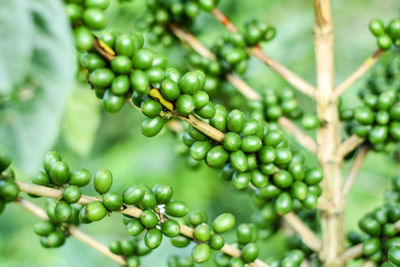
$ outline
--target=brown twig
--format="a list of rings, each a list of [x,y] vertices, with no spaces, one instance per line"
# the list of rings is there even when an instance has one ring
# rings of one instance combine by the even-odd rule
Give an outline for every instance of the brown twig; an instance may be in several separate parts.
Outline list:
[[[295,139],[302,145],[311,152],[315,154],[316,150],[316,144],[314,140],[297,126],[289,121],[287,118],[279,119],[279,123],[283,129],[290,133],[294,135]],[[174,24],[170,24],[171,29],[174,34],[183,42],[188,44],[195,51],[203,56],[211,59],[215,59],[215,55],[200,43],[197,39]],[[263,99],[260,95],[246,83],[243,80],[236,76],[231,74],[227,74],[226,78],[231,84],[235,86],[240,93],[248,99]]]
[[[360,78],[378,61],[379,57],[383,54],[383,50],[377,49],[372,56],[368,57],[354,73],[350,75],[347,79],[337,86],[334,92],[334,98],[338,98],[342,94],[355,82]]]
[[[116,262],[121,265],[125,265],[127,263],[123,257],[113,254],[106,246],[92,238],[92,237],[78,229],[75,225],[70,225],[68,228],[70,234],[77,239],[82,242],[103,254]],[[45,211],[38,206],[27,200],[22,198],[18,199],[15,203],[40,218],[44,220],[49,220],[49,219]]]
[[[310,248],[315,251],[320,251],[322,246],[321,241],[308,226],[303,223],[293,212],[289,212],[289,213],[283,216],[283,217],[290,227],[294,229],[300,236],[303,242]]]
[[[29,183],[18,180],[16,180],[16,184],[17,184],[21,191],[38,196],[42,196],[50,198],[59,198],[62,194],[62,190],[60,190],[44,186]],[[124,210],[118,211],[121,213],[132,217],[139,218],[143,210],[133,206],[127,206]],[[235,247],[225,244],[223,248],[222,247],[220,251],[224,253],[233,257],[240,257],[241,251]],[[189,238],[193,239],[193,230],[192,228],[180,223],[180,233],[185,236]],[[83,194],[77,203],[85,205],[93,201],[102,201],[102,199],[84,195]],[[255,267],[266,267],[270,266],[258,259],[249,265]]]
[[[342,158],[352,151],[358,146],[362,144],[365,140],[366,139],[361,138],[356,135],[353,135],[339,145],[338,152],[338,156]]]
[[[297,142],[309,150],[312,154],[316,155],[317,153],[317,147],[316,143],[312,138],[312,137],[307,134],[303,131],[296,125],[290,120],[285,117],[281,117],[278,121],[279,125],[287,132],[293,136]]]
[[[363,146],[358,150],[357,155],[353,162],[351,167],[344,182],[343,189],[343,197],[346,197],[350,190],[350,189],[354,183],[361,168],[368,151],[368,147],[367,146]]]
[[[297,75],[282,65],[275,61],[269,57],[264,53],[262,51],[261,47],[255,46],[252,50],[251,54],[252,54],[259,59],[273,70],[283,78],[290,84],[304,94],[312,98],[314,98],[315,88],[308,83]],[[235,25],[231,22],[229,18],[222,13],[219,9],[215,8],[212,13],[217,20],[223,25],[231,32],[236,32],[238,31]]]
[[[222,142],[224,138],[225,134],[222,132],[216,129],[210,125],[202,121],[195,116],[191,114],[190,113],[187,117],[185,116],[179,115],[178,117],[182,120],[186,121],[187,122],[193,126],[201,132],[205,134],[212,139],[218,142]]]

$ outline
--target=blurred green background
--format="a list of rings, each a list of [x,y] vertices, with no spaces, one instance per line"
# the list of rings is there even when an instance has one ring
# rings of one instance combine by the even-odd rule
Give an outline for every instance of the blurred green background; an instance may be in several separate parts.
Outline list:
[[[218,172],[203,166],[194,170],[187,167],[184,159],[176,155],[177,138],[167,131],[153,138],[143,137],[140,132],[141,114],[127,105],[116,115],[105,114],[98,101],[88,87],[77,83],[69,98],[60,128],[58,139],[54,147],[73,168],[85,167],[94,172],[101,167],[109,168],[114,174],[113,191],[120,192],[132,183],[142,182],[151,186],[157,183],[167,183],[174,187],[175,199],[185,200],[191,209],[205,209],[211,219],[221,212],[232,212],[238,217],[238,223],[248,221],[254,209],[247,194],[233,189],[232,185],[221,180]],[[277,27],[277,37],[263,48],[265,52],[309,81],[315,84],[313,38],[313,14],[312,1],[263,0],[240,1],[236,0],[221,0],[220,7],[239,26],[248,18],[253,17],[267,21]],[[39,244],[39,238],[32,232],[32,225],[39,219],[11,203],[0,217],[0,267],[49,266],[117,266],[112,261],[71,237],[61,249],[45,250]],[[398,15],[398,0],[332,0],[335,32],[335,77],[337,84],[358,67],[376,49],[375,38],[368,32],[368,22],[375,17],[381,18],[386,22]],[[400,170],[390,158],[370,152],[356,183],[347,199],[346,218],[346,228],[351,229],[357,228],[357,220],[366,212],[381,203],[384,190],[389,187],[390,177]],[[135,22],[146,9],[142,0],[118,5],[115,0],[108,12],[111,27],[130,32],[135,32]],[[288,86],[283,80],[257,60],[252,59],[244,79],[258,91],[268,88],[283,88]],[[115,239],[127,237],[120,216],[116,214],[98,223],[83,225],[82,229],[106,244]],[[199,39],[206,44],[211,44],[213,37],[226,31],[210,15],[203,12],[196,22]],[[162,247],[144,258],[144,266],[166,266],[166,259],[170,254],[190,255],[190,248],[180,249],[173,248],[165,237]],[[279,232],[261,247],[261,259],[271,255],[280,256],[285,248],[283,233]],[[180,46],[166,50],[172,65],[181,68],[185,66],[184,60],[185,54]],[[363,86],[365,80],[360,80],[343,97],[344,104],[351,107],[357,104],[356,91]],[[313,103],[304,96],[299,95],[303,107],[311,112],[314,108]],[[28,180],[29,176],[19,172],[19,179]],[[162,46],[155,46],[156,51],[163,52]],[[308,162],[315,162],[312,156],[308,155]],[[95,193],[89,187],[85,193]],[[203,266],[213,266],[213,260]],[[344,173],[350,167],[345,163]]]

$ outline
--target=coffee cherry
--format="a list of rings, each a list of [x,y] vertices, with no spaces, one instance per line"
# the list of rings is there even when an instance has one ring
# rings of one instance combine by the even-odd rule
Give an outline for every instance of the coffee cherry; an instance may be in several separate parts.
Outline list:
[[[389,133],[391,137],[394,141],[400,141],[400,123],[398,122],[393,122],[391,123],[390,124],[389,129]]]
[[[280,187],[281,188],[286,188],[291,186],[293,181],[293,178],[289,172],[281,170],[280,170],[274,174],[273,178],[274,184]]]
[[[319,119],[316,115],[312,114],[307,114],[305,115],[304,115],[301,122],[303,127],[306,129],[315,129],[320,126],[321,123]]]
[[[144,136],[148,137],[152,137],[158,134],[162,129],[164,125],[164,120],[160,117],[159,116],[152,118],[148,118],[144,119],[141,125],[141,131]]]
[[[217,250],[219,250],[224,246],[225,242],[225,241],[222,235],[216,234],[214,234],[209,241],[209,245],[212,249]]]
[[[64,190],[62,195],[64,200],[68,203],[73,203],[77,202],[80,198],[82,194],[82,193],[78,186],[72,185],[68,185]]]
[[[88,224],[92,222],[93,221],[91,221],[87,218],[86,207],[85,205],[80,211],[79,214],[79,222],[84,224]]]
[[[125,240],[120,241],[121,253],[126,256],[132,255],[135,251],[135,246],[129,239],[125,239]]]
[[[276,147],[284,138],[282,131],[277,129],[276,129],[268,131],[268,132],[264,137],[263,141],[264,145],[269,146]]]
[[[283,193],[280,193],[275,201],[275,208],[277,212],[279,215],[283,215],[286,214],[292,210],[293,202],[291,197],[289,193],[285,192],[281,192]]]
[[[145,193],[140,203],[140,208],[145,209],[154,209],[156,207],[157,203],[157,202],[156,198],[154,194],[150,192],[145,192]]]
[[[150,49],[146,48],[140,48],[134,55],[132,61],[133,67],[139,69],[145,70],[151,67],[152,65],[153,57],[154,57],[153,53]]]
[[[241,149],[243,152],[250,153],[256,152],[262,147],[262,143],[261,139],[257,136],[253,135],[254,136],[246,136],[242,138],[241,143]]]
[[[127,265],[127,267],[139,267],[140,265],[140,260],[138,256],[130,256],[126,259]]]
[[[166,203],[165,209],[167,214],[174,217],[184,217],[188,212],[188,208],[186,204],[181,201],[170,201],[167,205]]]
[[[121,35],[119,36],[118,36],[115,42],[115,50],[118,55],[122,55],[130,57],[134,54],[135,50],[135,46],[134,42],[130,36],[126,35]]]
[[[194,232],[193,233],[195,238],[200,241],[202,242],[206,242],[210,239],[211,235],[211,233],[210,229],[208,225],[204,223],[202,223],[194,228]]]
[[[314,193],[313,192],[309,192],[308,191],[307,196],[302,202],[303,206],[308,209],[312,209],[316,208],[318,200],[318,196]]]
[[[162,109],[162,108],[161,104],[154,100],[150,98],[149,98],[142,102],[141,108],[143,113],[147,116],[151,118],[158,116]]]
[[[258,188],[262,188],[267,186],[269,182],[268,177],[267,177],[261,173],[261,172],[257,170],[253,170],[252,173],[251,181],[252,185],[253,185]]]
[[[226,150],[233,152],[238,150],[241,146],[241,140],[240,135],[234,132],[229,132],[225,134],[223,142],[223,145]]]
[[[51,152],[46,153],[44,160],[44,168],[47,173],[51,172],[50,171],[50,168],[53,163],[59,161],[61,161],[61,157],[58,153],[54,151],[49,151]]]
[[[193,96],[193,98],[195,102],[195,107],[198,111],[199,110],[205,107],[209,102],[209,95],[204,91],[197,91]]]
[[[173,194],[173,190],[169,185],[159,184],[154,187],[152,191],[156,198],[157,202],[157,204],[167,204],[170,200]]]
[[[241,224],[237,227],[236,232],[237,236],[239,241],[246,244],[251,242],[253,235],[253,231],[252,227],[248,224]]]
[[[378,222],[375,220],[371,218],[366,217],[359,221],[359,227],[365,232],[371,235],[372,236],[379,236],[381,232],[381,228]]]
[[[388,135],[388,128],[385,126],[376,125],[375,127],[374,125],[370,131],[368,140],[373,144],[381,143],[385,141],[387,139]]]
[[[79,169],[81,170],[72,171],[68,182],[71,185],[75,185],[81,187],[85,186],[88,184],[89,184],[91,177],[91,173],[86,169]]]
[[[179,86],[182,93],[184,94],[193,95],[200,89],[201,89],[201,81],[200,81],[198,73],[194,72],[188,72],[184,75],[183,75],[179,82]]]
[[[59,222],[67,222],[72,214],[72,209],[70,205],[66,202],[65,201],[61,201],[56,204],[54,212],[55,216]]]
[[[100,168],[96,173],[94,179],[94,187],[97,192],[101,194],[108,192],[111,187],[113,180],[112,174],[109,170],[105,168]]]
[[[42,220],[35,224],[33,228],[34,232],[40,236],[47,236],[52,232],[54,231],[54,227],[52,223],[46,220]]]
[[[248,161],[246,156],[241,149],[237,151],[230,154],[230,162],[235,169],[240,172],[243,172],[247,170],[249,166],[248,165]]]
[[[210,257],[211,252],[210,248],[208,244],[203,243],[195,246],[192,251],[192,256],[193,260],[197,263],[202,263],[207,261]]]
[[[111,62],[111,67],[113,71],[119,74],[126,74],[130,72],[132,67],[131,61],[128,56],[120,55],[118,55],[114,57]]]
[[[306,184],[300,181],[295,181],[291,186],[291,190],[290,192],[293,197],[300,200],[305,200],[307,196],[307,193],[308,189]]]
[[[110,69],[106,68],[99,68],[97,69],[96,69],[90,74],[89,79],[91,83],[94,86],[98,87],[105,88],[110,86],[115,76],[113,72]]]
[[[377,37],[382,35],[385,34],[385,27],[382,21],[378,19],[374,19],[370,21],[369,27],[370,31]]]
[[[161,226],[162,233],[168,237],[170,237],[170,238],[178,236],[180,231],[180,226],[178,222],[174,220],[170,219],[165,221],[164,221],[162,225]]]
[[[162,241],[162,235],[161,231],[156,228],[155,228],[148,230],[148,231],[145,236],[145,242],[146,246],[152,249],[159,247]]]
[[[4,199],[7,202],[13,201],[17,199],[20,191],[18,186],[16,185],[14,181],[9,179],[3,180],[0,179],[0,198]]]
[[[308,171],[307,171],[304,182],[305,181],[308,185],[315,185],[321,182],[323,178],[323,174],[321,170],[319,169],[313,169]]]
[[[233,186],[237,189],[242,189],[246,188],[249,184],[252,176],[251,173],[252,172],[239,172],[235,171],[232,177],[232,182]]]
[[[112,114],[117,113],[122,107],[124,103],[124,99],[125,100],[123,96],[114,95],[110,90],[106,90],[103,97],[103,103],[104,109],[108,112]]]
[[[400,37],[400,20],[398,19],[393,19],[395,20],[391,20],[387,28],[388,33],[392,39],[393,40],[399,39]]]
[[[113,81],[112,80],[111,91],[113,95],[121,96],[125,94],[129,91],[130,87],[130,82],[128,76],[124,75],[120,75],[120,76],[115,77]]]
[[[241,257],[243,261],[247,263],[250,262],[254,261],[258,256],[259,252],[257,245],[254,243],[248,243],[242,248],[242,252]]]
[[[140,221],[145,227],[149,229],[154,228],[155,228],[158,223],[158,218],[156,214],[153,211],[149,210],[145,210],[141,213],[140,217]]]
[[[75,44],[78,50],[81,51],[87,51],[91,49],[93,47],[94,43],[94,38],[92,34],[89,29],[83,26],[82,26],[80,27],[79,27],[74,30],[74,34]]]
[[[292,160],[288,167],[288,170],[291,174],[295,180],[303,180],[303,179],[305,176],[305,169],[303,164],[298,162],[293,161],[294,157],[292,157]]]
[[[150,82],[153,83],[161,83],[164,79],[164,69],[159,67],[150,67],[146,72],[146,73],[148,77]]]
[[[84,11],[84,12],[82,16],[84,23],[90,28],[94,30],[98,30],[104,28],[107,22],[107,19],[105,15],[104,11],[101,10],[97,8],[89,8]]]
[[[105,207],[109,210],[113,211],[120,210],[123,204],[123,200],[121,196],[119,194],[111,192],[107,192],[103,197],[103,203]]]
[[[102,202],[97,201],[93,201],[86,205],[86,209],[85,207],[86,213],[86,217],[91,221],[98,221],[104,218],[107,214],[107,210],[104,206]]]
[[[71,23],[72,24],[76,24],[81,19],[83,11],[83,8],[77,4],[73,3],[69,3],[65,5],[66,11],[67,14]]]
[[[181,115],[186,116],[193,112],[195,109],[195,102],[193,97],[187,94],[183,94],[179,96],[176,103],[176,107],[178,111]]]
[[[182,235],[179,235],[171,239],[171,243],[176,247],[181,247],[179,248],[185,247],[189,245],[191,241],[190,239]]]
[[[142,199],[145,193],[143,189],[138,185],[134,185],[129,187],[123,192],[123,199],[126,204],[131,205],[137,205]]]
[[[161,89],[160,89],[162,96],[166,99],[170,101],[174,101],[175,100],[179,97],[180,93],[180,90],[178,84],[170,79],[165,79],[162,83],[161,85]]]
[[[87,53],[81,60],[81,66],[90,71],[92,71],[99,68],[103,68],[106,66],[106,62],[97,54],[91,53]]]
[[[230,131],[235,132],[239,132],[243,129],[244,125],[245,115],[244,113],[240,111],[235,109],[230,112],[229,113],[227,117],[227,126]]]
[[[245,264],[241,258],[231,258],[230,261],[229,266],[236,267],[245,267]]]
[[[390,36],[386,34],[382,34],[384,35],[380,35],[377,39],[377,43],[379,48],[385,51],[389,50],[391,47],[393,43],[392,40]]]
[[[214,104],[212,102],[208,102],[204,107],[198,110],[197,109],[197,114],[203,118],[208,119],[210,119],[214,117],[216,113],[216,110]]]
[[[196,141],[198,142],[194,142],[190,149],[190,154],[194,160],[201,160],[205,159],[206,156],[208,151],[210,150],[212,146],[209,141]]]
[[[48,247],[54,248],[62,246],[65,242],[65,235],[61,232],[57,230],[52,232],[47,236],[47,243]]]
[[[368,257],[369,256],[373,255],[375,253],[379,250],[381,245],[381,241],[377,238],[371,238],[369,239],[363,243],[362,250],[364,255]]]
[[[229,154],[224,150],[222,146],[215,146],[208,151],[206,158],[207,164],[212,167],[216,167],[218,168],[223,166],[227,161],[229,157]]]
[[[68,180],[70,175],[70,171],[68,165],[65,163],[61,161],[57,161],[52,164],[49,170],[49,175],[51,179],[52,183],[59,185],[65,184]]]
[[[126,229],[129,235],[134,236],[136,236],[143,232],[144,228],[144,227],[139,220],[138,220],[135,219],[127,224],[126,225]]]
[[[383,226],[383,235],[388,237],[392,237],[396,235],[397,231],[395,225],[390,223],[388,223]]]
[[[400,247],[393,247],[389,250],[388,254],[388,258],[390,262],[396,265],[400,265]]]

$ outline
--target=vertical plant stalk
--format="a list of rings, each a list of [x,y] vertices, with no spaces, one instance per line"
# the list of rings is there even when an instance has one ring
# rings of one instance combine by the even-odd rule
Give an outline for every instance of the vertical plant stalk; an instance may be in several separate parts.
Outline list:
[[[116,262],[121,265],[125,265],[126,263],[125,259],[122,257],[114,254],[103,244],[92,238],[92,237],[78,229],[76,226],[71,225],[68,228],[71,235],[80,241],[98,251]],[[22,198],[15,202],[15,203],[33,214],[38,217],[44,220],[49,220],[49,219],[45,211],[36,205],[29,201]]]
[[[323,193],[322,197],[331,203],[335,210],[322,210],[321,216],[322,236],[322,249],[320,256],[324,267],[338,267],[343,265],[338,262],[338,258],[344,250],[345,241],[344,236],[344,225],[341,172],[342,158],[338,156],[337,149],[340,143],[339,119],[336,99],[333,98],[334,86],[334,66],[333,43],[333,30],[331,12],[331,0],[314,0],[315,17],[314,30],[314,36],[316,60],[317,88],[316,96],[317,110],[319,117],[322,122],[322,126],[317,130],[318,159],[321,167],[324,173],[324,178],[322,182]]]

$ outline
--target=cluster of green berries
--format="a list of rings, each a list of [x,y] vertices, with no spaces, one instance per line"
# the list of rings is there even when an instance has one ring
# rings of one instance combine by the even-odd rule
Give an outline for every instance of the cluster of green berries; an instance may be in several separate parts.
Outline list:
[[[229,112],[221,105],[216,105],[215,115],[209,121],[212,126],[225,133],[223,141],[219,143],[213,141],[193,127],[189,127],[182,136],[183,142],[189,148],[189,152],[192,158],[199,161],[204,160],[209,167],[222,169],[222,177],[232,183],[236,189],[245,189],[250,185],[256,188],[257,195],[262,203],[274,202],[277,214],[285,214],[292,210],[294,198],[298,200],[306,207],[311,209],[316,207],[318,197],[321,192],[319,185],[323,177],[321,170],[317,169],[309,169],[304,166],[304,157],[300,154],[294,154],[290,148],[288,143],[279,127],[274,123],[269,123],[252,119],[246,119],[244,113],[236,109]]]
[[[381,19],[374,19],[369,23],[369,28],[373,35],[377,37],[377,44],[380,49],[385,51],[390,49],[393,45],[399,46],[400,36],[400,19],[392,19],[386,27],[385,26]]]
[[[9,156],[2,151],[0,151],[0,214],[3,212],[7,203],[18,199],[19,194],[20,190],[14,180],[15,179],[13,170],[10,168],[11,160]]]
[[[375,68],[368,82],[366,89],[359,92],[359,96],[362,101],[362,105],[356,108],[344,109],[340,109],[340,116],[341,120],[350,122],[347,127],[348,132],[356,135],[367,140],[372,146],[372,148],[378,151],[385,151],[390,152],[400,140],[400,103],[398,102],[400,98],[399,89],[400,91],[400,79],[398,79],[400,72],[400,57],[396,53],[391,55],[390,62],[379,65]]]
[[[166,0],[168,1],[160,0],[146,0],[148,11],[140,21],[140,27],[145,28],[150,32],[149,41],[154,44],[162,42],[162,43],[167,46],[173,43],[173,37],[169,30],[169,23],[175,23],[185,25],[185,27],[189,27],[193,24],[193,20],[200,14],[201,10],[210,11],[218,4],[219,0]]]
[[[320,120],[315,114],[309,113],[304,114],[304,113],[299,107],[294,91],[291,89],[283,89],[278,92],[274,90],[270,89],[263,90],[263,100],[254,100],[248,101],[249,112],[253,118],[259,120],[276,121],[283,116],[296,120],[301,118],[301,123],[304,128],[309,129],[314,129],[320,126],[321,124]]]
[[[75,41],[77,47],[79,51],[86,51],[90,50],[93,46],[95,41],[94,37],[91,32],[91,30],[100,30],[104,28],[107,23],[107,19],[105,11],[110,5],[110,0],[66,0],[65,3],[66,12],[74,29],[74,33]]]
[[[363,257],[380,264],[385,261],[387,253],[391,248],[400,247],[400,234],[395,224],[400,220],[400,176],[395,176],[392,180],[392,189],[385,192],[384,200],[384,204],[364,216],[359,222],[359,226],[363,233],[363,234],[353,231],[349,232],[347,236],[350,243],[355,244],[362,243]],[[399,254],[393,253],[393,263],[398,264],[400,260]]]
[[[126,267],[140,267],[140,257],[144,256],[150,253],[151,249],[146,246],[143,240],[134,237],[130,237],[122,240],[118,240],[112,241],[109,245],[109,250],[113,253],[124,257],[126,261]]]

